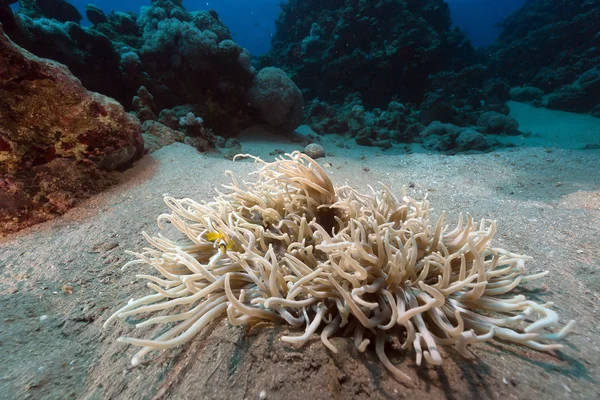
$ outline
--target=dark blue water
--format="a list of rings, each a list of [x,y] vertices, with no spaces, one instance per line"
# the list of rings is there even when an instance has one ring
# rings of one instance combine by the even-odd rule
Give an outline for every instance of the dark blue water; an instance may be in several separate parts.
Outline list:
[[[525,3],[525,0],[448,0],[454,23],[460,27],[470,38],[474,46],[481,47],[489,46],[496,38],[501,30],[494,25],[505,19],[509,14],[518,9]]]
[[[263,54],[269,50],[271,36],[275,29],[274,21],[279,13],[281,0],[184,0],[183,3],[187,10],[207,9],[211,8],[217,11],[221,18],[230,29],[235,39],[255,55]],[[495,25],[521,6],[526,0],[448,0],[454,22],[468,35],[475,46],[482,47],[490,45],[498,35],[499,30]],[[119,11],[132,11],[138,14],[141,6],[150,5],[150,0],[77,0],[70,0],[85,16],[85,4],[91,3],[101,8],[107,13],[112,10]]]
[[[210,9],[216,10],[222,20],[231,31],[236,41],[248,49],[252,54],[257,55],[263,54],[269,50],[271,37],[275,29],[274,22],[280,11],[280,0],[217,0],[211,1],[201,0],[184,0],[183,5],[187,10]],[[132,11],[138,14],[141,6],[149,5],[151,0],[67,0],[74,4],[85,16],[85,4],[92,3],[107,13],[112,10],[119,11]]]

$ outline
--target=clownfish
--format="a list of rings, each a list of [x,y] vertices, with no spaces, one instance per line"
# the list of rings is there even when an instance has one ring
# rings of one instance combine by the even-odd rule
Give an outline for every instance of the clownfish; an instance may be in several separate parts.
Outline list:
[[[207,240],[214,242],[219,245],[218,246],[218,247],[224,249],[222,250],[227,250],[232,248],[233,246],[233,241],[224,233],[220,232],[216,231],[218,232],[208,232],[207,235]]]

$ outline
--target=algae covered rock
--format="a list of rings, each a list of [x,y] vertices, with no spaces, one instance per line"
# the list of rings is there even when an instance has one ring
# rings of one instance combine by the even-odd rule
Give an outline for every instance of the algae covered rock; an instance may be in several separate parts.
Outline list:
[[[124,111],[123,107],[113,99],[86,90],[66,67],[50,60],[38,58],[11,42],[0,28],[0,234],[12,231],[46,220],[64,212],[79,200],[103,189],[116,179],[113,171],[125,168],[142,155],[143,145],[139,121]]]
[[[185,138],[184,133],[172,129],[154,120],[146,120],[142,125],[143,136],[144,140],[145,149],[149,154],[161,148],[177,142],[184,142]]]

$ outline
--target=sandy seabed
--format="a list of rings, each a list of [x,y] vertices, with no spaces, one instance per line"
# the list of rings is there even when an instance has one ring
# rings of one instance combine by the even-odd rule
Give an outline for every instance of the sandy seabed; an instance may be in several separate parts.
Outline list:
[[[222,153],[200,154],[185,144],[172,145],[145,157],[123,175],[121,183],[85,202],[61,217],[0,240],[0,399],[226,399],[257,399],[262,393],[269,399],[325,398],[496,399],[593,399],[600,389],[600,150],[579,150],[587,144],[600,144],[600,120],[511,103],[512,112],[530,135],[510,139],[521,146],[485,154],[450,156],[415,151],[411,154],[350,145],[349,150],[336,147],[339,136],[325,136],[322,143],[330,155],[319,160],[336,185],[350,184],[365,193],[380,180],[398,194],[404,184],[416,199],[427,194],[434,209],[433,221],[446,209],[448,223],[455,223],[460,212],[498,221],[498,231],[492,245],[535,257],[526,266],[531,273],[549,269],[551,275],[526,285],[519,291],[539,302],[553,301],[563,324],[574,318],[578,324],[560,352],[543,353],[497,341],[470,346],[471,357],[464,358],[451,349],[445,349],[443,367],[415,366],[413,354],[392,356],[391,360],[415,380],[413,388],[397,383],[379,362],[373,350],[359,354],[350,339],[338,337],[331,339],[340,353],[330,353],[317,337],[301,348],[278,340],[291,329],[264,323],[248,328],[230,326],[225,319],[214,322],[186,345],[165,351],[150,353],[140,367],[130,368],[130,359],[137,349],[115,342],[123,334],[147,338],[157,334],[157,330],[133,330],[133,322],[118,322],[105,330],[101,325],[120,305],[150,292],[142,280],[135,280],[136,266],[122,272],[120,267],[132,258],[124,250],[138,250],[147,245],[140,232],[157,233],[155,218],[167,210],[162,200],[163,194],[208,201],[222,183],[229,183],[223,172],[230,169],[241,179],[254,169],[250,161],[234,162],[224,159]],[[241,138],[243,149],[270,161],[275,147],[288,152],[299,148],[297,144],[250,129]]]

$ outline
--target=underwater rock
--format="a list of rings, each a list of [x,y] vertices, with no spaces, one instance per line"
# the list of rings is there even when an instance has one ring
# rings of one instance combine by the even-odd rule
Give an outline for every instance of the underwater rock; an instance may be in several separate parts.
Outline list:
[[[64,0],[19,0],[20,12],[32,18],[49,18],[61,22],[65,22],[70,21],[78,23],[82,20],[82,16],[75,6]]]
[[[511,88],[509,94],[511,100],[522,102],[531,103],[538,103],[544,95],[544,91],[536,87],[530,86],[520,86]]]
[[[296,85],[287,75],[284,71],[278,68],[267,67],[260,70],[255,77],[247,95],[248,102],[252,108],[258,110],[263,120],[275,128],[282,129],[286,131],[292,131],[301,124],[303,116],[303,100],[302,93]]]
[[[184,140],[185,143],[197,149],[198,151],[203,152],[207,151],[211,146],[211,144],[207,140],[202,137],[196,136],[186,136]]]
[[[315,143],[311,143],[306,146],[303,152],[304,153],[313,159],[317,159],[326,156],[325,149],[319,144]]]
[[[460,152],[471,151],[469,150],[484,151],[489,150],[491,146],[484,135],[470,128],[462,129],[455,141],[454,146],[455,151]]]
[[[161,148],[177,142],[184,142],[186,138],[184,133],[170,128],[157,121],[151,120],[146,120],[142,125],[142,130],[143,134],[145,151],[151,153]]]
[[[589,112],[600,103],[600,97],[596,95],[590,96],[586,85],[578,78],[600,64],[600,2],[593,0],[567,1],[527,0],[523,7],[512,14],[500,25],[503,30],[495,44],[489,48],[488,74],[499,75],[508,79],[511,86],[534,86],[548,94],[547,107],[570,111]]]
[[[125,168],[142,155],[143,143],[139,122],[125,111],[115,100],[99,94],[87,91],[65,66],[50,60],[38,58],[11,42],[0,27],[0,233],[11,232],[51,218],[64,212],[80,200],[109,186],[116,179],[115,170]]]
[[[180,118],[177,113],[175,109],[162,109],[159,114],[159,122],[164,125],[170,128],[175,130],[179,129]]]
[[[421,133],[421,137],[423,142],[423,146],[428,149],[453,154],[472,150],[481,151],[487,151],[492,149],[492,145],[484,135],[470,128],[461,128],[452,124],[442,123],[439,121],[434,121],[425,128]]]
[[[231,159],[237,155],[242,153],[242,146],[239,140],[235,138],[231,138],[226,141],[224,148],[228,150],[225,157]]]
[[[484,133],[499,134],[518,134],[518,122],[515,118],[493,111],[483,113],[477,121],[477,125]]]
[[[145,87],[141,86],[138,91],[136,97],[135,95],[132,101],[132,105],[136,115],[142,123],[149,120],[155,121],[158,119],[154,112],[155,106],[154,107],[153,97]]]
[[[86,16],[89,21],[94,25],[97,25],[101,23],[105,23],[109,21],[108,20],[104,12],[98,7],[94,5],[90,4],[86,4],[85,8],[86,10]]]

